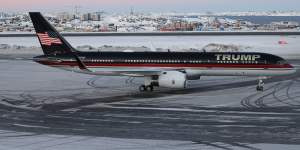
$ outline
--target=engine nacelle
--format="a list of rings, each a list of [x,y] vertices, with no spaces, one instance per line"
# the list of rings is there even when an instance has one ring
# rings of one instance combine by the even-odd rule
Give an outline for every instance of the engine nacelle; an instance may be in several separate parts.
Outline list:
[[[171,88],[186,88],[186,82],[187,84],[186,80],[187,82],[186,74],[178,71],[166,71],[164,72],[159,76],[158,81],[159,86]]]

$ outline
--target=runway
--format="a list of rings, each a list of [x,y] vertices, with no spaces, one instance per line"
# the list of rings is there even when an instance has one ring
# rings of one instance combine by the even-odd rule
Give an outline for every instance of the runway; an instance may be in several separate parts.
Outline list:
[[[256,92],[255,88],[257,83],[256,78],[240,77],[203,77],[200,81],[189,82],[188,89],[170,89],[160,88],[151,93],[138,93],[138,87],[143,81],[142,79],[125,77],[101,77],[77,74],[43,66],[27,60],[0,60],[0,113],[0,149],[74,149],[73,145],[90,145],[90,150],[95,143],[104,145],[106,149],[115,149],[119,143],[125,149],[184,149],[252,149],[279,148],[299,149],[300,141],[300,72],[286,77],[277,77],[266,79],[265,92]],[[291,61],[295,66],[299,66],[300,61]],[[61,143],[55,140],[66,141]],[[30,138],[31,140],[20,140]]]

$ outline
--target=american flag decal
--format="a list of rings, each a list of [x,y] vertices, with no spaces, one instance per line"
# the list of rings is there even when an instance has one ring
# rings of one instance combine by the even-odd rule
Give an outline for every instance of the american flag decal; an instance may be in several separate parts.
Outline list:
[[[55,33],[50,32],[47,32],[43,33],[37,33],[37,35],[39,38],[42,45],[52,46],[50,45],[54,44],[62,44],[62,41],[58,38],[57,37]]]

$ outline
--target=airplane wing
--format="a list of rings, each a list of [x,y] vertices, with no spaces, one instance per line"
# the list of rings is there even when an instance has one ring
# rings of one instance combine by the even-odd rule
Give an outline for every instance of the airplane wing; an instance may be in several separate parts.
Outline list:
[[[162,71],[126,71],[128,72],[124,71],[126,72],[118,72],[121,74],[127,76],[140,77],[149,76],[160,75]]]
[[[183,69],[155,69],[151,70],[150,68],[150,70],[134,71],[123,71],[119,72],[120,74],[128,76],[142,77],[147,76],[151,76],[160,75],[163,73],[161,72],[168,71],[179,71],[181,72],[185,70]]]
[[[107,74],[111,74],[120,75],[136,77],[153,76],[157,75],[161,75],[163,73],[161,72],[168,71],[185,71],[181,69],[159,69],[155,68],[151,69],[152,68],[148,69],[150,68],[146,69],[132,70],[118,70],[120,71],[113,70],[109,70],[93,71],[91,69],[91,72],[96,72],[94,73],[103,75]]]

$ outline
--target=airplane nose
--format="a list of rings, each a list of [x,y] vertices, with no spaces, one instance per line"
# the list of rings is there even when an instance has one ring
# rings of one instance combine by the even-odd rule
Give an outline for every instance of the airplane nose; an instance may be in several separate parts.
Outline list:
[[[293,69],[295,68],[290,64],[284,64],[284,68],[288,68]]]
[[[285,64],[285,69],[286,67],[289,71],[289,74],[293,74],[297,72],[297,69],[293,66],[290,64]]]

